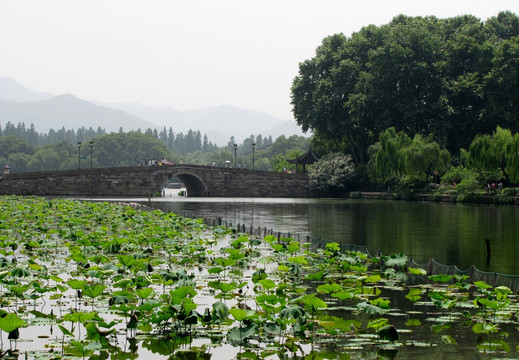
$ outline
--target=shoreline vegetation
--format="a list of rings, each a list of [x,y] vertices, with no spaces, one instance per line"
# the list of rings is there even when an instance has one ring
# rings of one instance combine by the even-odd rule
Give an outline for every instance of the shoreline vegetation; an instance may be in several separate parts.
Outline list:
[[[1,270],[0,305],[1,355],[16,358],[23,351],[27,358],[69,357],[133,358],[153,354],[158,358],[183,358],[188,351],[193,358],[245,358],[249,359],[336,358],[338,354],[346,354],[349,359],[376,358],[414,358],[431,350],[454,359],[486,353],[512,355],[519,351],[517,297],[509,287],[488,285],[485,281],[468,282],[465,275],[431,275],[421,268],[407,267],[408,259],[404,254],[371,257],[359,251],[342,251],[339,243],[331,242],[319,248],[292,238],[250,237],[233,227],[206,226],[201,219],[190,219],[157,210],[142,209],[108,203],[26,197],[0,196]]]
[[[457,194],[441,194],[417,192],[408,192],[404,193],[394,192],[358,191],[353,191],[345,193],[345,198],[364,200],[394,200],[417,201],[443,202],[452,203],[458,203],[478,205],[502,205],[519,206],[519,196],[505,196],[500,194],[492,195],[482,192],[467,194],[462,196]]]

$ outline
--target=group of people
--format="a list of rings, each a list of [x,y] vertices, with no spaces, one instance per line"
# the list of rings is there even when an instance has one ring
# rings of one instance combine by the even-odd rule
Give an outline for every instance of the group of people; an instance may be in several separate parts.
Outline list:
[[[487,192],[490,193],[496,193],[496,191],[497,189],[497,192],[501,192],[503,188],[503,184],[501,182],[496,185],[495,183],[488,183],[486,186]]]
[[[247,169],[247,164],[245,163],[242,164],[240,163],[237,164],[237,169]],[[228,159],[225,163],[224,167],[227,168],[232,168],[231,162]],[[212,165],[213,167],[217,167],[218,166],[216,162],[214,161],[213,160]]]
[[[173,165],[173,162],[169,161],[169,160],[165,158],[161,160],[149,159],[150,160],[142,159],[139,164],[139,167],[148,166],[154,166]]]

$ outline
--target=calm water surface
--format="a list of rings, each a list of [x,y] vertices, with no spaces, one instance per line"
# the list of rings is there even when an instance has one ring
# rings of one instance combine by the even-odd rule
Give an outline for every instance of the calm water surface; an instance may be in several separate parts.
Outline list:
[[[508,274],[519,274],[519,213],[519,209],[512,207],[481,206],[422,202],[298,199],[258,198],[184,198],[166,194],[166,197],[151,200],[153,206],[182,215],[210,218],[217,218],[237,224],[271,229],[275,231],[286,232],[344,243],[366,245],[371,254],[375,254],[380,250],[383,254],[404,253],[419,263],[425,263],[431,257],[442,264],[456,265],[463,270],[468,269],[472,264],[482,271],[495,271]],[[486,238],[490,238],[491,248],[491,257],[487,264]]]

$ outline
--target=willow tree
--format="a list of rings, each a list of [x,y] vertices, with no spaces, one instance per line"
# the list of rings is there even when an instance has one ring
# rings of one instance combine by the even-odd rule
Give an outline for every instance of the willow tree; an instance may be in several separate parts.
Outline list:
[[[498,181],[503,180],[508,183],[519,184],[519,159],[517,159],[519,152],[519,133],[512,135],[511,131],[498,126],[492,135],[478,135],[469,146],[469,165],[481,172],[487,173],[488,180]]]
[[[402,150],[412,143],[412,139],[402,131],[397,132],[395,128],[391,127],[380,133],[378,142],[371,146],[368,151],[370,159],[368,163],[368,175],[371,180],[385,184],[398,181],[404,175],[405,169],[405,163]]]
[[[413,139],[412,143],[407,147],[403,149],[405,162],[405,171],[408,181],[413,182],[422,182],[431,180],[431,176],[436,176],[439,180],[439,176],[447,170],[450,165],[451,159],[450,153],[445,149],[441,149],[438,143],[433,140],[431,136],[424,138],[420,135],[416,135]]]
[[[369,151],[370,159],[368,166],[368,174],[371,180],[377,182],[385,184],[404,183],[411,185],[415,185],[432,180],[434,175],[440,175],[447,170],[450,165],[451,158],[449,152],[445,149],[440,148],[439,144],[433,140],[432,136],[425,138],[418,134],[412,139],[402,131],[397,132],[393,126],[382,132],[379,137],[379,141],[370,147]]]

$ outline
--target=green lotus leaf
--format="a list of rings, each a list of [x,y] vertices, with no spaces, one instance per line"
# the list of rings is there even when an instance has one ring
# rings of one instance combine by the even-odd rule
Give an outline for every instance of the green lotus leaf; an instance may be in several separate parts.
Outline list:
[[[267,322],[263,327],[264,331],[271,334],[278,334],[281,332],[281,328],[279,324],[272,322]]]
[[[135,292],[138,297],[142,299],[146,299],[147,298],[154,293],[154,292],[153,288],[143,288],[139,289],[136,289]]]
[[[259,285],[260,283],[262,287],[267,290],[272,289],[276,287],[276,283],[273,281],[269,279],[261,279],[263,280],[259,280]]]
[[[289,306],[280,311],[279,316],[279,318],[284,319],[291,319],[302,320],[306,318],[306,313],[304,309],[302,307],[298,306]]]
[[[250,337],[251,337],[255,334],[256,330],[256,326],[253,324],[248,325],[250,326],[242,327],[235,327],[230,330],[227,335],[227,339],[233,344],[239,345],[240,344],[246,343]]]
[[[70,331],[63,326],[59,324],[58,323],[58,327],[62,332],[65,336],[67,336],[74,337],[75,335]]]
[[[421,275],[425,276],[427,273],[428,272],[424,269],[419,268],[415,268],[409,267],[408,269],[410,274],[417,275]]]
[[[402,254],[395,254],[385,260],[385,265],[388,267],[405,267],[408,261],[408,257],[406,255]]]
[[[320,293],[332,293],[337,292],[343,289],[343,288],[340,284],[334,283],[328,283],[326,284],[325,284],[318,286],[316,290]]]
[[[20,267],[16,267],[11,270],[11,275],[14,277],[26,277],[30,275],[29,271],[27,269]]]
[[[161,306],[162,304],[162,302],[158,300],[154,299],[150,299],[146,301],[141,305],[137,308],[141,311],[151,311],[156,308]]]
[[[0,318],[0,329],[8,333],[10,333],[27,324],[24,320],[20,318],[17,314],[13,313],[10,313],[5,316],[6,317]]]
[[[234,309],[230,309],[229,312],[237,321],[241,322],[246,319],[247,315],[247,311],[243,310],[244,309],[232,308]]]
[[[96,284],[94,285],[85,285],[83,291],[84,295],[93,298],[100,296],[107,287],[108,286],[100,284]]]
[[[367,302],[363,302],[356,305],[356,306],[359,310],[363,310],[365,313],[371,316],[376,315],[383,315],[385,314],[390,310],[381,308],[378,306],[373,305]]]
[[[73,289],[78,290],[82,290],[84,287],[88,282],[83,280],[79,280],[73,279],[71,280],[69,280],[65,283],[68,285]]]

